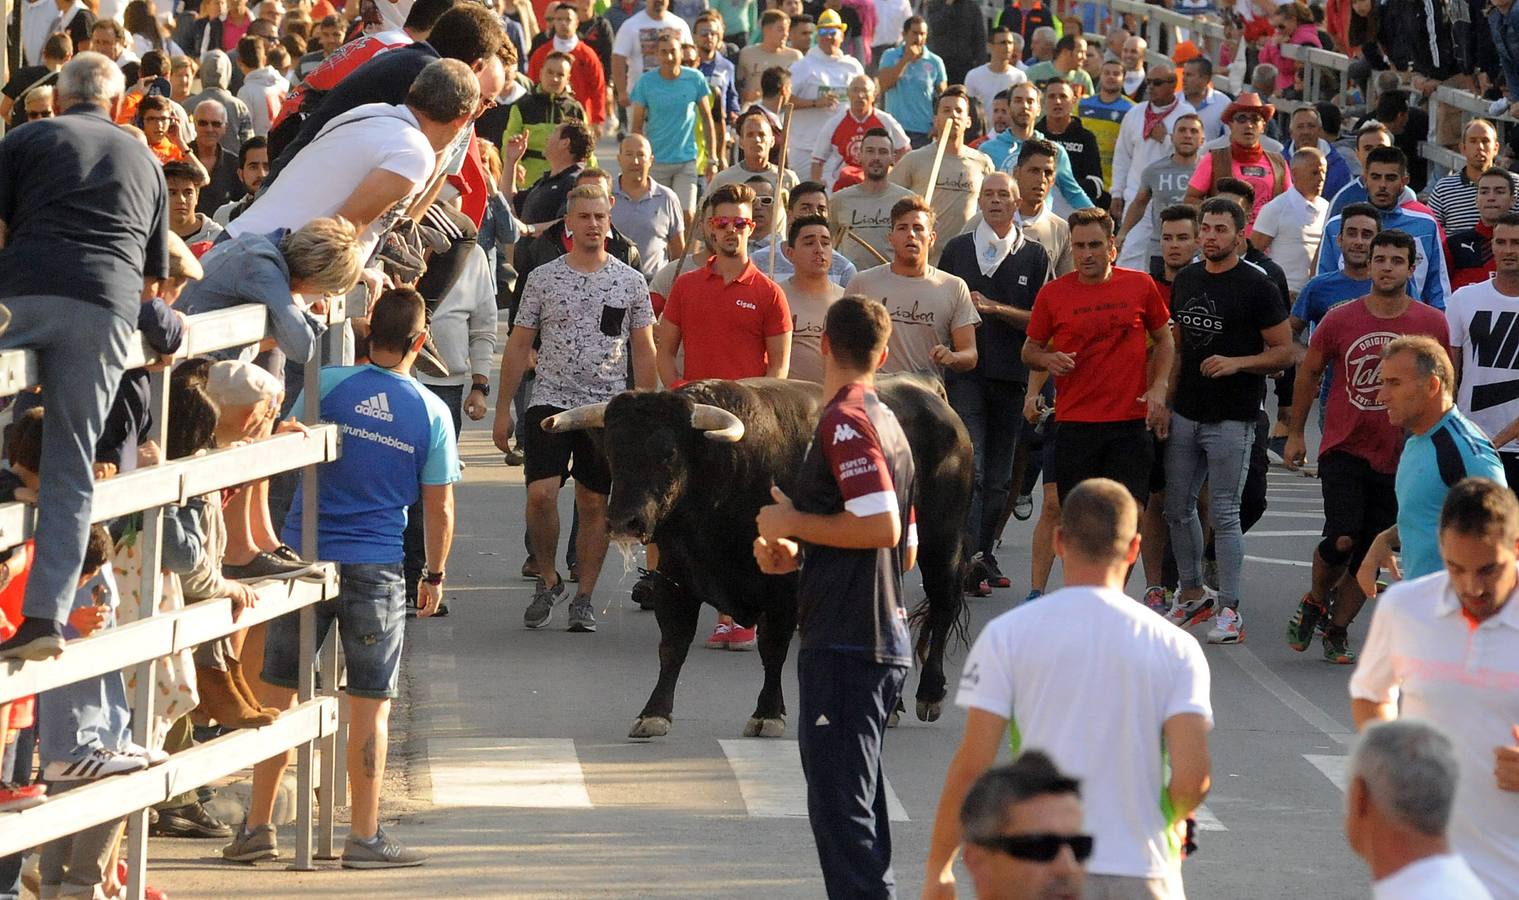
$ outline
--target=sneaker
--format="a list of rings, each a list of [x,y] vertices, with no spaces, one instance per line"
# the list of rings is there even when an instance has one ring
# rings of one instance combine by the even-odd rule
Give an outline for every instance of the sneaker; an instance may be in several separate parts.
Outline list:
[[[1182,629],[1205,621],[1214,615],[1217,595],[1212,589],[1204,586],[1202,595],[1196,600],[1185,604],[1179,600],[1180,593],[1177,594],[1169,611],[1165,615],[1168,621]]]
[[[1306,593],[1301,599],[1294,615],[1287,627],[1287,645],[1296,652],[1304,652],[1311,642],[1316,628],[1325,618],[1325,609],[1310,593]]]
[[[377,869],[421,866],[428,859],[424,854],[407,848],[380,828],[375,837],[367,841],[350,834],[345,842],[341,863],[343,868],[356,869]]]
[[[597,624],[590,597],[583,595],[577,595],[570,603],[568,609],[568,630],[572,632],[587,633],[597,631]]]
[[[7,783],[0,783],[0,811],[9,812],[16,812],[36,807],[47,801],[47,787],[41,784],[25,785],[15,785]]]
[[[268,580],[289,580],[310,573],[318,564],[307,561],[290,562],[268,552],[260,552],[248,563],[243,565],[223,564],[222,573],[225,578],[248,584],[252,584]]]
[[[73,761],[51,761],[44,767],[43,780],[49,782],[75,782],[88,781],[113,775],[141,771],[149,767],[146,758],[97,747],[88,754]]]
[[[1031,495],[1027,494],[1020,494],[1015,499],[1012,511],[1014,518],[1020,521],[1026,521],[1031,518],[1033,510],[1033,499]]]
[[[284,544],[282,544],[269,553],[277,558],[291,563],[304,564],[306,563],[294,549]]]
[[[1230,644],[1242,642],[1244,638],[1243,633],[1242,618],[1236,609],[1226,607],[1220,610],[1214,618],[1214,623],[1207,635],[1207,642],[1211,644]]]
[[[1146,607],[1159,615],[1166,616],[1170,609],[1172,604],[1171,596],[1165,586],[1149,586],[1144,595],[1143,602]]]
[[[992,555],[985,555],[983,561],[988,572],[985,582],[992,588],[1004,589],[1012,587],[1010,579],[1001,572],[998,563]]]
[[[1322,640],[1323,658],[1326,662],[1342,665],[1350,665],[1356,663],[1357,655],[1349,646],[1348,633],[1346,629],[1332,627],[1326,631]]]
[[[737,651],[751,651],[757,648],[757,631],[755,627],[743,627],[736,624],[729,629],[727,649]]]
[[[1044,593],[1042,589],[1032,588],[1024,598],[1023,602],[1026,603],[1036,600],[1042,597]]]
[[[230,843],[222,848],[222,855],[225,860],[250,863],[265,860],[277,860],[279,856],[276,829],[270,824],[262,824],[250,830],[241,827]]]
[[[540,578],[533,597],[524,614],[524,625],[530,629],[540,629],[548,625],[551,620],[554,606],[563,598],[565,591],[564,581],[560,580],[552,588],[546,587]]]
[[[120,749],[120,753],[145,759],[148,767],[160,765],[169,760],[170,754],[160,749],[145,747],[128,741]]]
[[[157,820],[149,829],[152,836],[202,839],[228,839],[234,836],[234,830],[211,815],[199,801],[182,806],[157,810]]]
[[[706,641],[704,645],[706,649],[727,649],[730,638],[730,634],[733,627],[725,623],[719,622],[715,627],[712,633]]]
[[[0,644],[0,659],[20,659],[34,661],[55,658],[62,654],[65,642],[63,637],[61,624],[48,619],[27,617],[23,619],[15,634],[9,639]]]

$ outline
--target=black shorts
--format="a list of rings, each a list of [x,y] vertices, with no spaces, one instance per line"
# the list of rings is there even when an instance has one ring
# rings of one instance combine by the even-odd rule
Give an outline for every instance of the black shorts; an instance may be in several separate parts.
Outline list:
[[[1164,441],[1154,436],[1152,431],[1154,461],[1152,465],[1149,480],[1149,490],[1152,494],[1163,493],[1166,489],[1165,454]]]
[[[611,484],[609,467],[597,435],[585,430],[554,434],[542,429],[541,424],[545,418],[566,410],[544,404],[528,407],[521,428],[520,439],[523,447],[525,479],[528,483],[557,476],[562,482],[572,476],[578,484],[597,494],[609,495]]]
[[[1089,478],[1104,477],[1117,481],[1129,490],[1142,510],[1147,501],[1155,453],[1155,440],[1143,420],[1092,423],[1076,422],[1061,422],[1054,443],[1054,475],[1061,500],[1080,482]]]
[[[1318,469],[1325,514],[1324,538],[1351,537],[1355,542],[1350,565],[1357,569],[1372,541],[1378,534],[1396,523],[1398,507],[1394,486],[1395,475],[1376,472],[1366,460],[1343,451],[1332,450],[1320,455]]]

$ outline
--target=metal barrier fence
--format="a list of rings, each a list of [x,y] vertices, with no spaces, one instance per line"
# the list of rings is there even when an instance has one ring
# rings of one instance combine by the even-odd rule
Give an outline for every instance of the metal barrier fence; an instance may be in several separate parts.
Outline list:
[[[148,807],[293,748],[297,749],[297,826],[294,869],[311,869],[313,857],[333,858],[333,809],[341,800],[344,776],[340,759],[341,718],[335,690],[339,668],[335,635],[323,655],[324,687],[317,696],[313,604],[335,594],[336,568],[325,563],[313,575],[287,582],[265,582],[255,587],[260,601],[233,620],[230,599],[197,602],[171,613],[160,613],[162,505],[301,468],[304,480],[302,556],[317,558],[317,465],[338,458],[341,440],[336,426],[318,424],[318,364],[306,366],[304,407],[299,413],[310,434],[289,434],[137,470],[96,484],[92,521],[99,522],[143,511],[141,619],[68,644],[64,656],[48,661],[0,663],[0,703],[135,665],[137,682],[133,714],[134,741],[146,746],[153,717],[155,665],[164,657],[293,611],[299,611],[300,672],[296,706],[268,726],[237,731],[173,755],[162,765],[93,782],[29,810],[0,814],[0,856],[127,815],[128,897],[141,900],[146,882]],[[263,305],[249,305],[190,317],[182,357],[251,344],[272,335]],[[0,352],[0,396],[13,394],[36,383],[36,360],[26,351]],[[0,504],[0,549],[15,546],[30,537],[34,510],[23,503]],[[155,441],[162,447],[168,422],[168,371],[156,371],[150,375]],[[336,359],[350,308],[340,296],[329,301],[327,347]],[[316,743],[322,743],[320,846],[312,852]],[[129,369],[155,360],[139,341],[127,358]]]

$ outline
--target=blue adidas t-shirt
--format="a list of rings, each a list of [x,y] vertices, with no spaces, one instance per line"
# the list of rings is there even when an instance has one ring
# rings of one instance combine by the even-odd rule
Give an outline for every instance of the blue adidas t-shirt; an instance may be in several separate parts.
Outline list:
[[[1506,485],[1505,470],[1485,433],[1453,407],[1424,435],[1409,435],[1401,454],[1396,474],[1395,488],[1398,504],[1397,524],[1402,550],[1400,560],[1404,581],[1441,571],[1444,567],[1438,545],[1439,518],[1448,489],[1464,477],[1484,477]]]
[[[451,415],[445,403],[413,378],[371,365],[323,368],[320,373],[320,421],[339,425],[342,437],[340,458],[319,468],[318,558],[339,563],[400,563],[403,558],[403,540],[408,508],[420,498],[420,485],[446,485],[460,480],[461,472]],[[303,486],[298,489],[282,534],[284,542],[300,548]],[[304,397],[297,399],[293,410],[302,409]]]

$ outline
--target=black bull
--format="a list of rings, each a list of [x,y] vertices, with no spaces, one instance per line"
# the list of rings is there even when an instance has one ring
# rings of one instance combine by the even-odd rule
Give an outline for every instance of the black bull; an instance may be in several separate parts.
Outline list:
[[[807,382],[757,378],[737,382],[713,380],[691,383],[676,391],[624,393],[605,404],[571,410],[542,423],[553,431],[601,427],[613,479],[607,520],[612,539],[655,543],[660,548],[655,611],[661,634],[659,678],[629,737],[661,737],[669,731],[676,683],[696,631],[701,602],[708,602],[746,627],[755,626],[765,678],[744,736],[780,737],[784,732],[786,712],[780,676],[797,623],[797,575],[770,576],[760,573],[752,553],[758,509],[769,503],[772,483],[789,492],[811,440],[822,406],[821,386]],[[974,459],[968,433],[935,382],[903,376],[882,379],[877,392],[901,423],[912,449],[917,479],[918,562],[927,599],[911,612],[921,670],[916,709],[919,720],[936,721],[947,690],[942,661],[952,630],[963,638],[965,614],[963,528],[971,498]]]

